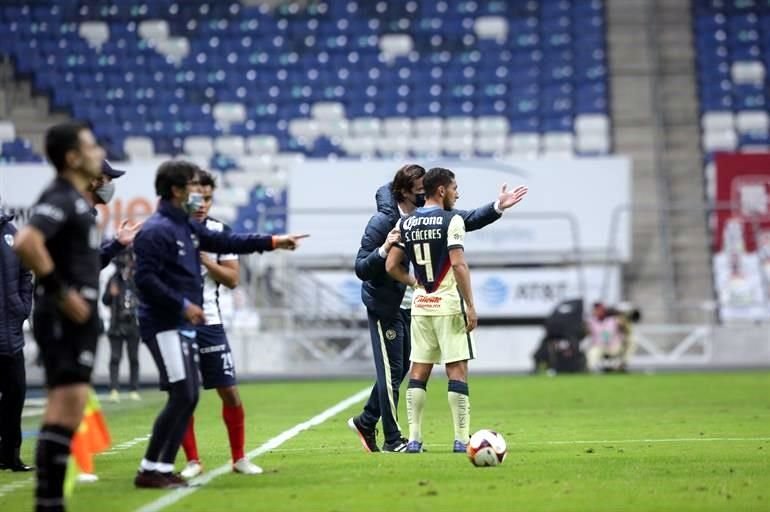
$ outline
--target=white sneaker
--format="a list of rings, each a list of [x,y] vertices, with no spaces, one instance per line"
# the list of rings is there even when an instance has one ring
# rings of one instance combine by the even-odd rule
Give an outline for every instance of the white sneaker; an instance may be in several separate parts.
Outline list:
[[[98,481],[99,477],[95,474],[84,473],[80,473],[77,477],[77,482],[80,483],[94,483]]]
[[[233,471],[237,473],[252,475],[257,474],[262,474],[263,470],[261,467],[254,464],[245,457],[240,459],[233,464]]]
[[[134,391],[132,391],[131,393],[130,391],[129,398],[132,400],[136,401],[140,401],[141,400],[141,396],[138,392]]]
[[[120,402],[120,397],[119,393],[117,389],[113,389],[110,393],[109,398],[110,401],[116,403]]]
[[[187,479],[191,479],[199,475],[203,472],[203,467],[199,461],[189,461],[184,469],[180,473],[181,477]]]

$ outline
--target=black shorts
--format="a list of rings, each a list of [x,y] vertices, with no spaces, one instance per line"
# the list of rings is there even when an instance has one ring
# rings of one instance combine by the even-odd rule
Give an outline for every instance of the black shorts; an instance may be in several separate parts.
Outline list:
[[[222,324],[200,326],[196,327],[199,356],[200,371],[204,389],[230,387],[236,385],[235,370],[232,355],[227,337]]]
[[[96,303],[91,303],[93,313],[90,319],[84,324],[77,324],[71,321],[58,311],[45,310],[41,308],[35,312],[33,320],[33,333],[40,351],[40,357],[44,365],[46,384],[48,388],[81,383],[90,383],[100,329]]]
[[[142,333],[142,339],[148,348],[155,362],[159,372],[159,389],[166,391],[170,389],[170,385],[179,382],[183,382],[192,389],[198,389],[200,383],[198,365],[198,349],[195,329],[173,329],[150,334]]]

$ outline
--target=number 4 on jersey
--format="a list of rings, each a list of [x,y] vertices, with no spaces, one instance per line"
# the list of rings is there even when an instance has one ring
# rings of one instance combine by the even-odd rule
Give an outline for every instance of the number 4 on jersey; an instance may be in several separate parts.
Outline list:
[[[432,282],[434,281],[434,275],[430,249],[430,245],[427,243],[417,243],[413,247],[415,258],[415,262],[419,265],[423,266],[425,270],[425,276],[427,281]]]

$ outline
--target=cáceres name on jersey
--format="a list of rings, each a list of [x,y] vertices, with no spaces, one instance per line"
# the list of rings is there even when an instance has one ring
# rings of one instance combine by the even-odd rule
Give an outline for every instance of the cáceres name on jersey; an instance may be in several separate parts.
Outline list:
[[[43,192],[32,209],[28,224],[38,229],[44,236],[47,249],[55,263],[55,271],[64,285],[75,289],[88,301],[97,301],[98,295],[100,264],[100,236],[89,204],[80,192],[67,180],[57,177]],[[39,285],[36,291],[38,298],[37,307],[42,308],[49,306],[56,307],[52,301],[46,300],[49,294]]]
[[[417,208],[414,213],[401,219],[397,225],[401,234],[401,242],[399,246],[404,250],[413,267],[418,284],[415,289],[412,301],[412,315],[434,316],[453,315],[463,312],[462,298],[458,290],[450,259],[450,250],[464,248],[465,225],[462,217],[454,211],[447,211],[437,206]]]

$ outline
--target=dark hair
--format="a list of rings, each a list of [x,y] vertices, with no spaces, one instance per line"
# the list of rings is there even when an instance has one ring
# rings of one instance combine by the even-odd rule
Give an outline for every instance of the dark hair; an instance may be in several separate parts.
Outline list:
[[[198,171],[198,177],[201,186],[209,186],[213,189],[216,189],[217,186],[216,179],[213,174],[208,171],[202,169]]]
[[[73,121],[54,125],[48,129],[45,136],[45,148],[46,154],[49,160],[54,166],[58,173],[62,172],[66,167],[66,154],[72,150],[78,150],[80,146],[79,133],[90,128],[86,124],[79,122]]]
[[[437,167],[431,169],[426,173],[423,181],[426,197],[431,197],[435,195],[440,186],[449,186],[456,175],[451,170],[444,168]]]
[[[156,194],[163,199],[170,199],[172,196],[172,187],[185,188],[189,182],[193,180],[201,170],[197,165],[191,162],[180,160],[170,160],[161,164],[157,171],[155,182],[155,186]]]
[[[407,164],[400,168],[395,175],[391,185],[391,190],[397,202],[404,201],[403,190],[411,190],[414,184],[414,182],[424,176],[426,171],[422,166],[415,164]]]

